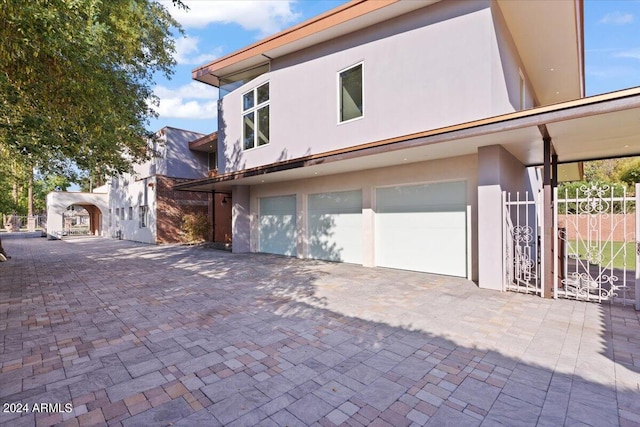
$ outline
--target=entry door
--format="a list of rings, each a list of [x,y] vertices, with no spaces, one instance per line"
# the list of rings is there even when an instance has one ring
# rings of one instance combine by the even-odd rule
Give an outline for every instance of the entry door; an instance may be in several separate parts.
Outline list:
[[[296,195],[284,196],[260,198],[259,205],[259,251],[267,253],[295,256],[297,254],[296,245]]]
[[[310,258],[362,264],[362,190],[313,194],[308,196],[308,245]]]
[[[215,193],[213,198],[214,208],[214,242],[223,243],[230,243],[232,240],[232,208],[233,204],[231,195],[227,193]]]
[[[375,219],[376,241],[376,262],[378,266],[464,277],[467,275],[466,198],[466,182],[449,182],[380,188],[376,189],[376,215]]]

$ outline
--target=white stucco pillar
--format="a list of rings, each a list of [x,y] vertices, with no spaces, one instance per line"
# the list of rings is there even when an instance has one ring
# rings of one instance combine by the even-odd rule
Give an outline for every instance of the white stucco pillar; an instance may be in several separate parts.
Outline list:
[[[479,287],[489,289],[502,290],[503,270],[503,228],[502,191],[519,191],[523,192],[530,189],[526,178],[527,174],[525,166],[500,145],[479,147],[478,152],[478,281]]]
[[[251,225],[250,202],[250,186],[234,186],[232,189],[232,250],[235,253],[245,253],[251,251]]]

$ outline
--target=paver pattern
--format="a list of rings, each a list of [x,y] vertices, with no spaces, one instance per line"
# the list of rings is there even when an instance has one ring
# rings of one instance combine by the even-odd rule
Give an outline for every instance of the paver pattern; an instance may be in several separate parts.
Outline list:
[[[559,425],[640,426],[640,315],[633,308],[557,300],[482,290],[467,280],[426,274],[255,254],[231,254],[201,247],[153,246],[99,238],[82,238],[59,241],[5,234],[2,241],[13,259],[0,265],[0,425],[7,426],[216,426],[362,426],[495,426]],[[69,404],[72,408],[45,406],[44,411],[34,412],[34,404]],[[16,403],[30,406],[28,412],[16,413]]]

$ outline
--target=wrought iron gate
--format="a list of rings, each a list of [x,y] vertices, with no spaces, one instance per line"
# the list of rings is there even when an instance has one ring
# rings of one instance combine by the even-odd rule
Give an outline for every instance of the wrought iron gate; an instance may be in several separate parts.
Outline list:
[[[606,184],[590,183],[571,190],[567,189],[561,194],[554,188],[554,228],[558,233],[558,237],[554,243],[554,297],[559,298],[566,298],[596,302],[615,301],[625,304],[634,304],[636,291],[637,249],[637,201],[640,196],[640,185],[636,185],[636,197],[630,197],[623,186],[617,188]]]
[[[543,281],[541,263],[541,242],[540,237],[543,226],[543,217],[540,210],[542,196],[539,192],[535,198],[530,192],[516,193],[514,199],[511,193],[503,192],[503,257],[503,290],[536,294],[542,296],[544,291],[542,285]]]

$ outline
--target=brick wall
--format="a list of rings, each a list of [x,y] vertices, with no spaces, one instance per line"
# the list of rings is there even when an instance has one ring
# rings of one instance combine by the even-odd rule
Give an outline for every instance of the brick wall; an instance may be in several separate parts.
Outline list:
[[[596,221],[595,229],[599,231],[601,240],[611,240],[610,234],[613,241],[630,241],[634,239],[635,233],[635,213],[626,214],[626,240],[625,237],[625,227],[623,222],[625,214],[615,214],[597,217]],[[588,221],[592,218],[587,215],[570,215],[568,225],[567,222],[567,215],[560,214],[558,217],[558,223],[559,227],[567,227],[567,231],[568,239],[575,240],[578,232],[584,240],[587,238],[586,233],[589,228]]]
[[[208,215],[209,205],[209,194],[202,192],[177,191],[173,189],[174,184],[190,181],[187,179],[173,178],[157,175],[157,185],[157,243],[178,243],[183,241],[181,227],[183,217],[187,214],[200,214]]]

